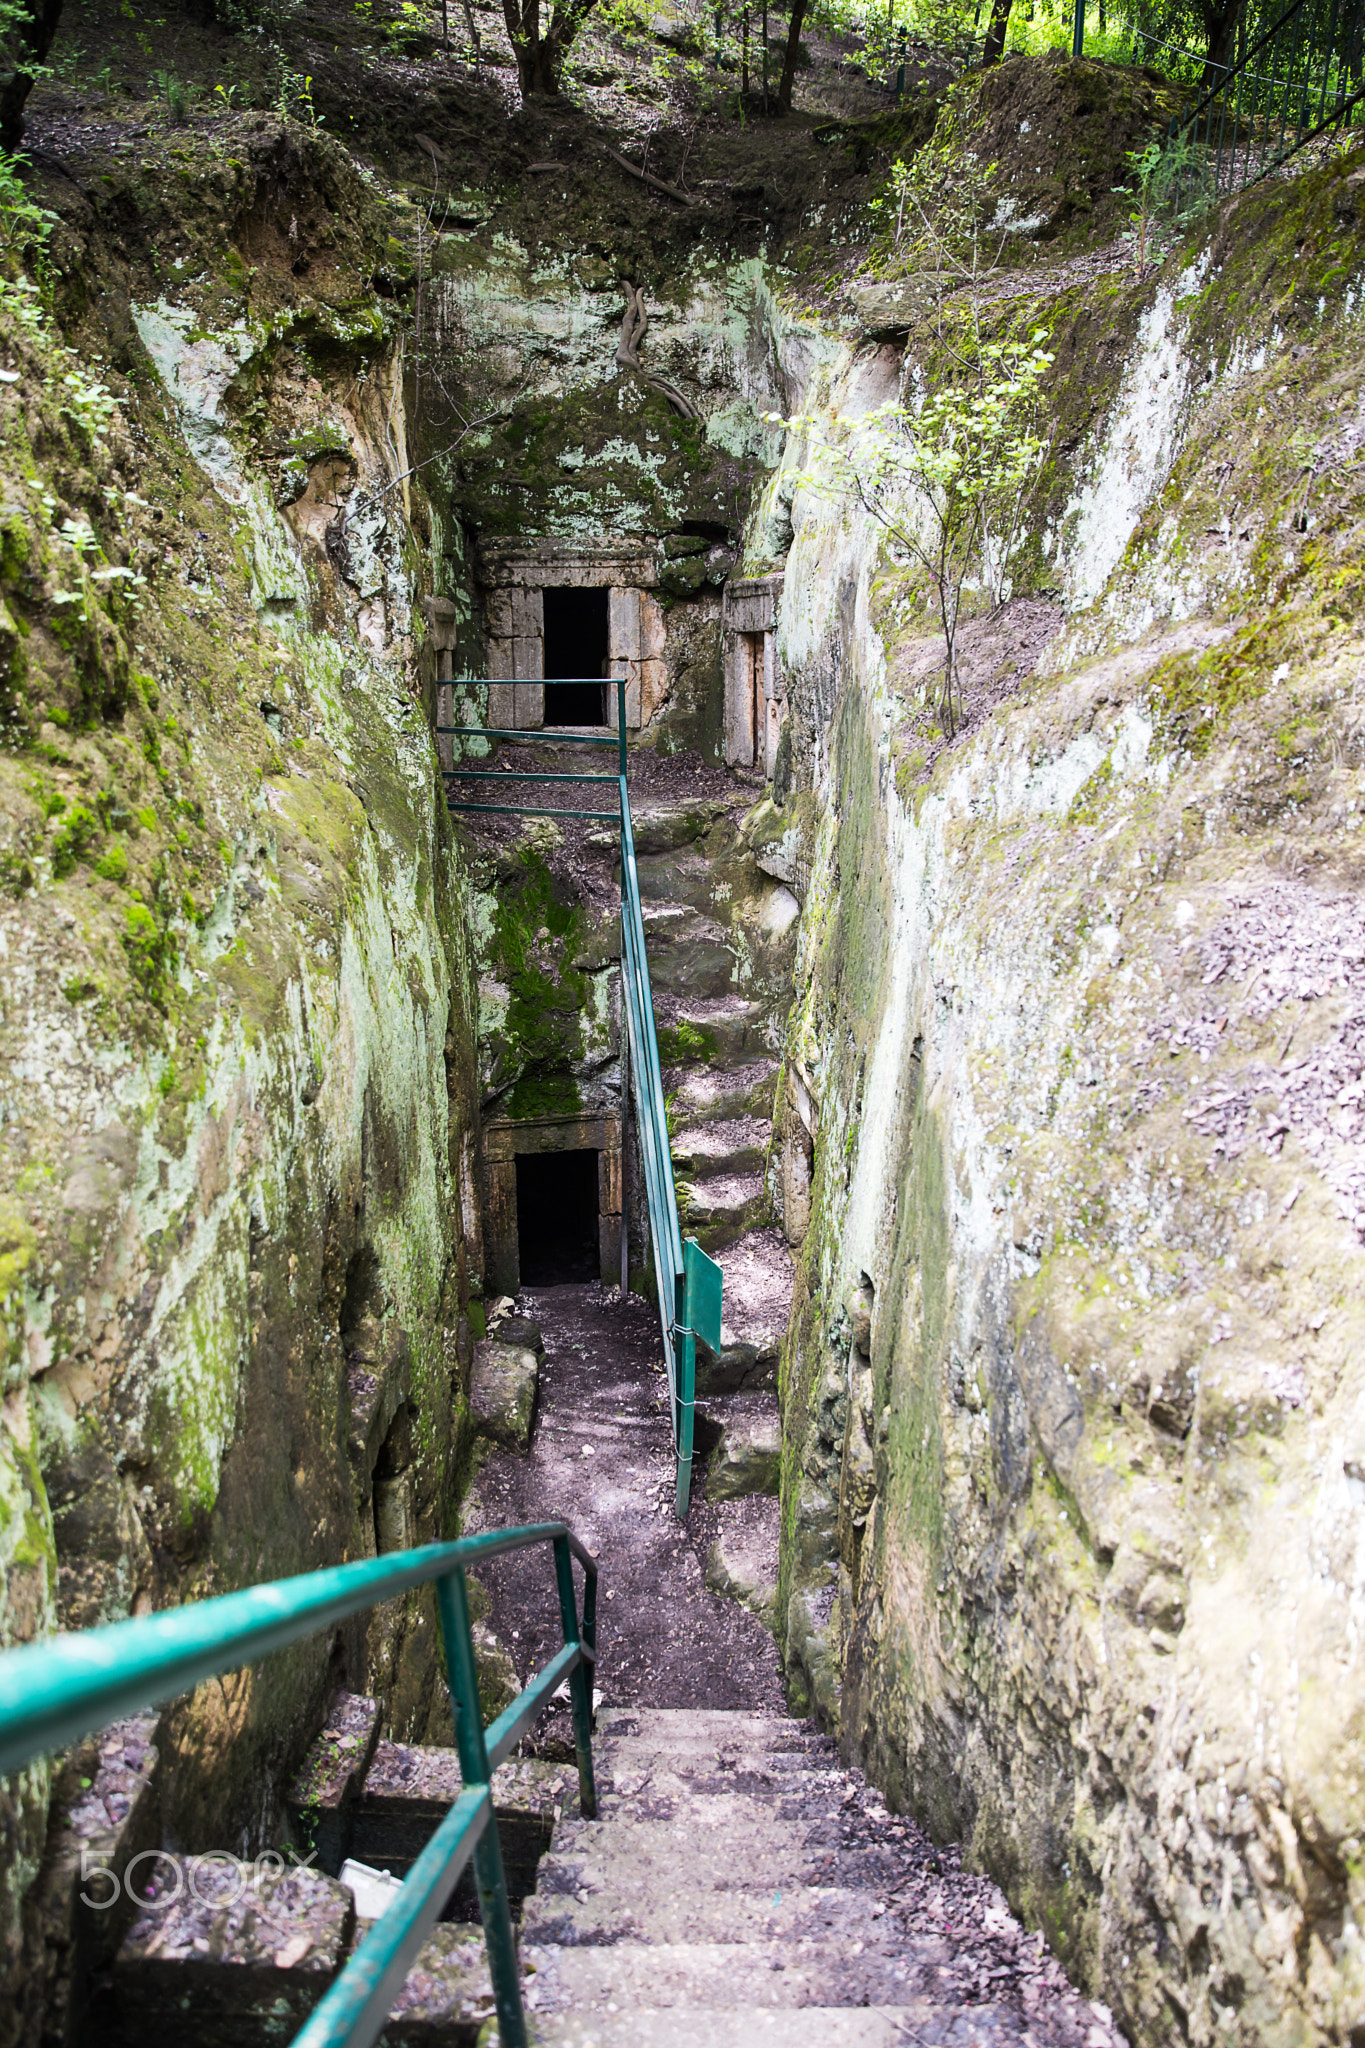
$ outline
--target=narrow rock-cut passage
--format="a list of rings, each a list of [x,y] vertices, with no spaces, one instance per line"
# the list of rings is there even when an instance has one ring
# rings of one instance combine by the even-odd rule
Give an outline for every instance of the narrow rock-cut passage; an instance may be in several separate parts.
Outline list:
[[[539,1409],[528,1451],[495,1451],[476,1484],[467,1529],[564,1518],[599,1558],[599,1703],[594,1750],[600,1812],[589,1822],[567,1801],[521,1918],[525,1995],[546,2048],[749,2048],[753,2039],[819,2048],[1120,2048],[1110,2016],[1076,1992],[1038,1935],[1027,1935],[990,1879],[963,1872],[958,1848],[937,1848],[911,1820],[890,1813],[859,1771],[842,1769],[834,1740],[784,1714],[774,1641],[750,1611],[707,1590],[720,1552],[741,1553],[753,1576],[776,1568],[777,1500],[763,1494],[708,1502],[703,1458],[687,1525],[673,1518],[673,1469],[657,1323],[649,1304],[588,1285],[523,1290],[499,1337],[544,1342]],[[524,1680],[558,1648],[559,1618],[542,1559],[531,1553],[493,1561],[480,1575],[491,1599],[487,1618]],[[741,1395],[707,1404],[732,1444],[743,1442],[748,1406],[773,1397]],[[541,1728],[541,1745],[562,1744],[570,1734],[566,1713]]]
[[[607,1702],[782,1711],[782,1697],[773,1637],[748,1610],[708,1590],[703,1579],[708,1553],[720,1533],[744,1532],[746,1553],[766,1553],[776,1579],[777,1501],[763,1495],[711,1505],[698,1498],[685,1527],[673,1515],[674,1471],[657,1316],[652,1306],[634,1296],[625,1302],[594,1284],[523,1290],[516,1307],[538,1324],[545,1349],[536,1422],[530,1452],[495,1451],[474,1485],[465,1530],[565,1519],[600,1561],[598,1689]],[[531,1552],[496,1561],[479,1572],[492,1598],[488,1622],[511,1656],[521,1683],[558,1648],[561,1638],[557,1604],[543,1554]]]

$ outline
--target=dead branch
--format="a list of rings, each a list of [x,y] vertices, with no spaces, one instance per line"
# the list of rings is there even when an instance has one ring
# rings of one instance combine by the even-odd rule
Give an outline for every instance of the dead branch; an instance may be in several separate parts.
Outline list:
[[[622,168],[654,189],[683,205],[692,206],[698,203],[694,196],[664,181],[633,163],[621,153],[609,147],[606,153]]]
[[[643,290],[622,279],[622,287],[626,295],[626,306],[616,353],[618,367],[632,370],[646,386],[660,394],[686,419],[698,419],[700,415],[696,407],[679,388],[666,378],[644,368],[639,359],[639,349],[648,331],[648,317],[645,307]]]

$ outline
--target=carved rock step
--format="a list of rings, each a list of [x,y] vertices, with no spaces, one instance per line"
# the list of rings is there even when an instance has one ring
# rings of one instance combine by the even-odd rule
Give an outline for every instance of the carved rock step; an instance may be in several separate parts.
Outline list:
[[[661,1057],[665,1066],[696,1067],[722,1074],[771,1055],[782,1042],[785,1022],[767,1005],[732,990],[709,997],[697,995],[670,995],[661,988],[656,1003],[656,1019],[659,1028]],[[772,1112],[771,1094],[764,1105],[764,1114]]]
[[[102,2011],[103,2039],[131,2048],[269,2048],[292,2037],[356,1947],[362,1945],[371,1923],[356,1918],[349,1890],[312,1870],[272,1871],[222,1855],[209,1860],[161,1857],[151,1897],[122,1943],[114,1965],[112,2008]],[[442,1924],[432,1930],[399,1994],[379,2042],[390,2048],[473,2048],[494,2007],[481,1928]]]
[[[623,1740],[649,1745],[659,1754],[689,1756],[699,1748],[709,1748],[718,1757],[746,1748],[773,1755],[809,1755],[822,1757],[831,1768],[837,1770],[832,1743],[805,1724],[777,1716],[720,1709],[663,1709],[638,1706],[600,1709],[597,1721],[597,1739],[614,1745]]]
[[[696,1125],[682,1131],[673,1140],[671,1147],[675,1172],[694,1182],[703,1182],[717,1175],[762,1173],[771,1131],[771,1122],[750,1116]]]
[[[241,2048],[271,2039],[271,2027],[286,2040],[300,2026],[328,1988],[347,1953],[357,1924],[350,1891],[317,1871],[248,1864],[222,1853],[211,1858],[162,1855],[144,1892],[145,1901],[120,1945],[113,1968],[113,1999],[124,2042],[146,2048]]]
[[[693,1892],[685,1886],[666,1899],[609,1892],[593,1893],[581,1899],[566,1895],[538,1894],[524,1903],[521,1938],[526,1948],[554,1944],[566,1947],[601,1946],[628,1941],[736,1946],[780,1940],[791,1943],[807,1938],[847,1945],[876,1941],[882,1916],[874,1913],[875,1895],[832,1888],[789,1888],[760,1893],[733,1889]]]
[[[373,1866],[404,1877],[463,1789],[458,1754],[453,1748],[378,1743],[356,1812],[349,1854]],[[577,1814],[577,1776],[575,1768],[542,1760],[513,1757],[494,1773],[493,1790],[505,1874],[514,1908],[535,1886],[539,1862],[549,1847],[557,1818],[567,1812]],[[456,1896],[473,1900],[472,1871],[466,1870]]]
[[[686,1206],[684,1226],[708,1252],[729,1244],[766,1220],[768,1202],[761,1173],[720,1175],[697,1182],[683,1182],[680,1186],[680,1198],[685,1188]]]
[[[704,1398],[776,1387],[776,1367],[789,1315],[794,1281],[794,1265],[789,1247],[776,1228],[766,1226],[744,1232],[715,1253],[724,1275],[721,1352],[717,1355],[698,1349],[697,1393]]]
[[[690,997],[722,997],[733,990],[738,970],[737,958],[721,926],[699,913],[679,905],[657,905],[646,901],[641,904],[651,985],[667,995]]]
[[[684,1062],[665,1068],[664,1081],[665,1092],[673,1096],[677,1112],[690,1125],[717,1120],[730,1120],[750,1114],[767,1120],[771,1115],[779,1062],[770,1056],[748,1057],[732,1067]]]
[[[757,2008],[799,2008],[819,2004],[855,2007],[895,2005],[914,1996],[906,1979],[932,1960],[905,1943],[876,1949],[856,1940],[847,1945],[773,1939],[739,1943],[682,1943],[617,1941],[608,1945],[548,1946],[523,1944],[523,1959],[535,1970],[535,2007],[538,2013],[639,2007],[726,2010]]]
[[[922,2000],[901,2008],[850,2010],[826,2008],[675,2011],[634,2008],[627,2013],[549,2015],[537,2031],[542,2048],[769,2048],[894,2048],[905,2048],[909,2042],[929,2048],[980,2048],[993,2039],[1004,2042],[1020,2039],[1018,2035],[985,2033],[977,2014],[946,2014]]]
[[[709,1402],[704,1421],[720,1436],[708,1458],[705,1484],[707,1498],[713,1501],[742,1498],[753,1494],[778,1495],[780,1488],[781,1420],[775,1395],[748,1394]]]
[[[315,1851],[317,1868],[336,1877],[347,1856],[403,1876],[463,1787],[457,1753],[453,1746],[399,1745],[377,1739],[381,1712],[377,1700],[341,1692],[333,1700],[323,1729],[310,1748],[287,1797],[296,1835]],[[517,1901],[534,1887],[537,1862],[549,1845],[554,1822],[564,1810],[577,1810],[576,1770],[540,1760],[512,1758],[494,1774],[494,1797],[510,1891]],[[462,1887],[472,1898],[472,1882]]]

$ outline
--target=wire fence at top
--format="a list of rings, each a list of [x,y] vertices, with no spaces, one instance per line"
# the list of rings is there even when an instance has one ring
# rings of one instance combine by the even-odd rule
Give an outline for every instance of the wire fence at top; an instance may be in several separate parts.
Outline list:
[[[1362,75],[1362,37],[1365,32],[1365,0],[1289,0],[1278,16],[1227,65],[1206,63],[1200,97],[1190,112],[1171,123],[1170,145],[1181,152],[1176,197],[1185,203],[1223,197],[1263,178],[1332,126],[1357,126],[1357,111],[1365,100],[1365,79]]]

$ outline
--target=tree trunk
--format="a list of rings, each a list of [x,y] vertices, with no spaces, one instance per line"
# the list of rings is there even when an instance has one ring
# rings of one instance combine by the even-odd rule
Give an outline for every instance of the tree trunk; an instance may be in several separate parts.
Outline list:
[[[551,96],[558,95],[562,54],[552,35],[539,41],[532,59],[527,68],[526,81],[522,85],[523,98],[528,92]]]
[[[992,12],[983,50],[982,69],[989,68],[998,63],[1003,53],[1010,15],[1012,0],[993,0]]]
[[[55,37],[62,10],[62,0],[28,0],[28,19],[16,26],[4,52],[4,57],[14,68],[0,75],[0,147],[12,153],[20,146],[23,129],[23,109],[33,82],[30,72],[23,68],[26,63],[40,65],[45,62]]]
[[[1219,74],[1226,71],[1231,65],[1243,0],[1202,0],[1202,11],[1206,40],[1206,60],[1201,82],[1201,91],[1207,92],[1219,82]]]
[[[795,73],[800,49],[801,33],[806,12],[807,0],[793,0],[782,74],[778,90],[777,102],[780,113],[788,113],[791,109]]]

